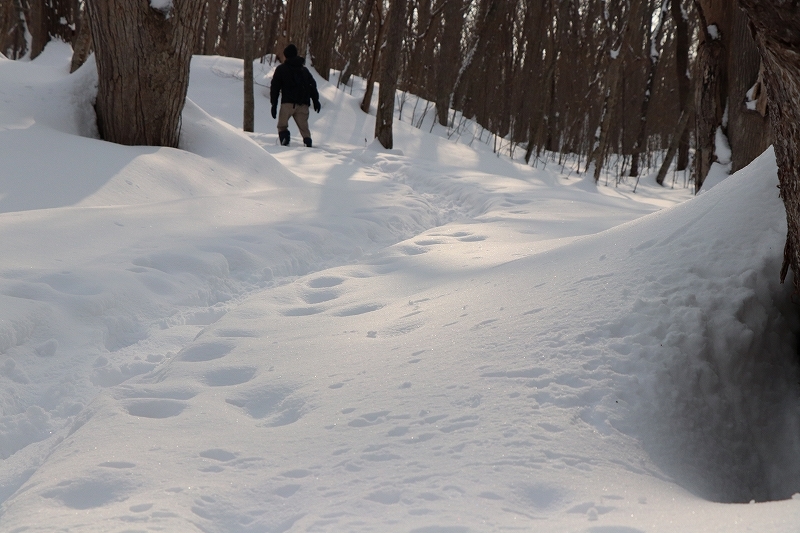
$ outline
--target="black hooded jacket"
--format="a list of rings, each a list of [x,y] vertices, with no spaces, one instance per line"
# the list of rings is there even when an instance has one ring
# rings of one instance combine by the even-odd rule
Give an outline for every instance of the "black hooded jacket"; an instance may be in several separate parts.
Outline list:
[[[304,65],[305,59],[300,56],[288,58],[281,64],[276,67],[271,83],[270,98],[272,106],[277,105],[279,97],[282,93],[281,104],[289,103],[301,105],[310,105],[312,101],[316,104],[319,100],[319,95],[314,78]]]

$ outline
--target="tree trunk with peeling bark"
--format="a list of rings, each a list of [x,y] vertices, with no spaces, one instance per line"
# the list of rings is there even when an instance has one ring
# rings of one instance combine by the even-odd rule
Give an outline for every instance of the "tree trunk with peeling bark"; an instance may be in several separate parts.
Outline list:
[[[148,0],[87,0],[87,12],[92,34],[98,71],[98,93],[95,107],[99,132],[103,140],[126,145],[143,145],[177,147],[180,134],[180,120],[188,87],[190,62],[202,10],[202,0],[174,0],[171,10],[166,12],[152,8]]]
[[[740,0],[740,4],[749,17],[764,66],[764,82],[767,90],[769,113],[774,139],[773,144],[777,163],[781,197],[785,205],[788,230],[781,277],[783,283],[789,268],[793,271],[795,292],[800,290],[800,9],[795,2],[776,0]]]

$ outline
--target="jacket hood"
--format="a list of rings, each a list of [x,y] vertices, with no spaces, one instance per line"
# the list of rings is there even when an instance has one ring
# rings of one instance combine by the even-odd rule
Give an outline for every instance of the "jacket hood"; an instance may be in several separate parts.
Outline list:
[[[299,67],[304,66],[305,60],[305,58],[301,56],[295,56],[297,57],[287,58],[284,63],[284,64],[290,67]]]

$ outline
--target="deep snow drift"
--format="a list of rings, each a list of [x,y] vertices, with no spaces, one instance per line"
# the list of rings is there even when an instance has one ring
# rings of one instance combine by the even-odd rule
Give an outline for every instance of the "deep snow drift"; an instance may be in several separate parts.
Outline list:
[[[391,152],[369,142],[375,119],[358,111],[358,97],[319,80],[324,112],[311,118],[316,149],[279,147],[264,95],[257,96],[256,135],[241,134],[241,61],[196,56],[183,123],[181,150],[110,145],[94,138],[91,106],[95,74],[91,65],[67,76],[69,49],[52,45],[36,62],[0,61],[0,455],[0,531],[381,531],[452,532],[518,530],[629,533],[656,531],[793,531],[800,519],[800,406],[798,402],[797,313],[788,288],[777,284],[785,227],[772,152],[698,197],[643,181],[639,189],[602,187],[563,175],[556,164],[537,170],[495,155],[482,141],[448,135],[406,108]],[[271,66],[257,63],[258,84],[268,84]]]

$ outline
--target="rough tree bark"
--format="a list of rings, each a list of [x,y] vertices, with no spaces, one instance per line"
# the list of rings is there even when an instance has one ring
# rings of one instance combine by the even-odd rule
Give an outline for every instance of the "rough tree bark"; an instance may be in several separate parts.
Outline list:
[[[310,39],[311,63],[323,79],[329,80],[334,44],[334,33],[339,5],[338,0],[312,0],[311,26],[309,31]]]
[[[74,72],[84,64],[92,50],[92,44],[91,33],[88,22],[86,19],[86,11],[84,10],[75,18],[80,22],[77,34],[73,43],[73,54],[70,67],[70,72]]]
[[[766,86],[780,186],[780,194],[786,209],[788,230],[781,276],[782,283],[790,267],[793,273],[795,291],[800,291],[800,8],[796,3],[783,0],[740,0],[740,4],[747,14],[754,29],[755,37],[764,65],[764,82]]]
[[[308,48],[310,0],[288,0],[284,16],[282,36],[278,43],[277,55],[283,62],[283,49],[289,44],[295,44],[301,56],[306,56]]]
[[[392,0],[386,22],[387,29],[381,63],[380,76],[379,101],[376,116],[375,136],[384,148],[389,149],[393,148],[393,121],[395,97],[399,72],[400,60],[405,24],[406,0]]]
[[[202,10],[202,0],[174,0],[169,13],[152,8],[148,0],[87,0],[87,12],[93,40],[98,71],[98,93],[95,107],[99,132],[103,140],[128,145],[146,145],[178,147],[180,133],[180,120],[188,87],[190,61]]]
[[[726,0],[695,0],[701,23],[701,36],[698,50],[699,78],[697,88],[702,94],[697,94],[697,152],[695,166],[695,189],[699,190],[716,155],[714,151],[714,139],[718,128],[722,128],[729,141],[731,150],[731,170],[735,172],[745,166],[766,149],[770,142],[768,121],[757,112],[749,109],[745,106],[747,92],[755,83],[758,78],[760,63],[756,47],[752,36],[747,28],[746,18],[740,9]],[[727,108],[727,122],[722,121]]]
[[[698,51],[698,80],[695,97],[695,135],[696,149],[694,162],[695,192],[699,191],[716,157],[715,142],[717,129],[721,127],[727,99],[727,87],[726,50],[724,44],[727,35],[723,33],[718,22],[711,23],[706,15],[706,8],[715,6],[706,2],[706,6],[696,3],[700,19],[701,35]],[[711,20],[721,20],[711,11]]]

